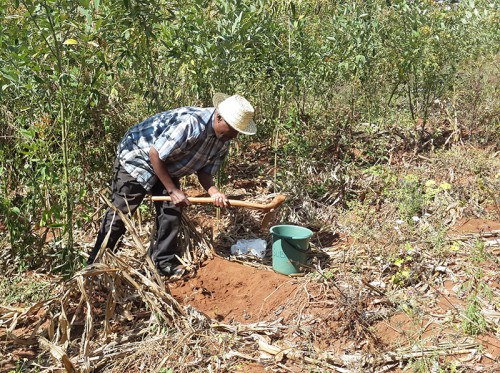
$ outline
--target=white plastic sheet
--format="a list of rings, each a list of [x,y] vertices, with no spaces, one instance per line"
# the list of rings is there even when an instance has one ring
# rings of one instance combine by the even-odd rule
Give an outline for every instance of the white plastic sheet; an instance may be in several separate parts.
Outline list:
[[[261,239],[243,239],[239,240],[235,244],[231,246],[231,254],[236,256],[241,255],[253,255],[259,258],[263,258],[265,256],[266,248],[267,244],[265,240]]]

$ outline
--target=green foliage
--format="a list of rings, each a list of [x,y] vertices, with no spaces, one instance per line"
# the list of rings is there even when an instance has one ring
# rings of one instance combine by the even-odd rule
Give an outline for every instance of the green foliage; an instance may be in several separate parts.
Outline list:
[[[366,175],[370,178],[370,188],[375,194],[374,198],[389,198],[393,194],[392,191],[396,187],[398,182],[398,178],[396,174],[391,170],[389,166],[385,165],[378,164],[369,167],[362,171]]]
[[[392,260],[392,265],[396,268],[395,273],[391,276],[390,281],[394,286],[399,287],[404,287],[416,279],[411,279],[412,273],[412,265],[416,259],[413,248],[407,243],[404,248],[404,252]]]
[[[334,163],[355,161],[368,167],[388,160],[390,151],[400,146],[422,146],[433,112],[435,99],[446,103],[451,97],[458,107],[463,99],[455,89],[465,82],[472,85],[477,83],[458,74],[481,57],[487,61],[498,52],[498,34],[495,3],[488,1],[466,1],[450,7],[430,1],[380,0],[344,2],[231,0],[144,1],[114,0],[110,1],[23,0],[0,3],[0,154],[2,175],[0,213],[6,218],[12,249],[17,257],[33,257],[37,255],[35,227],[50,230],[56,240],[54,266],[69,273],[74,270],[77,254],[73,246],[73,227],[91,214],[88,191],[106,181],[117,142],[128,127],[154,112],[182,105],[211,105],[211,96],[216,91],[243,93],[256,106],[259,125],[258,140],[270,143],[274,150],[277,183],[284,186],[289,185],[287,178],[306,181],[304,190],[313,197],[327,199],[334,189],[343,189],[347,181],[346,166],[336,169],[332,178],[321,176],[321,169],[330,174]],[[403,181],[394,187],[394,180],[378,179],[383,187],[375,193],[384,195],[393,188],[405,220],[422,212],[430,195],[419,182]],[[469,101],[479,102],[483,94],[493,98],[494,90],[485,90]],[[491,107],[486,101],[476,108]],[[350,194],[341,192],[341,198],[351,198]]]
[[[433,356],[419,358],[410,360],[408,366],[402,370],[406,372],[425,373],[431,371],[442,373],[456,373],[464,371],[460,368],[460,363],[452,361],[451,362],[443,361],[437,353]]]
[[[31,372],[35,373],[40,371],[40,368],[30,366],[33,364],[26,358],[22,358],[24,359],[18,359],[16,363],[16,369],[14,370],[10,370],[9,373],[16,373]]]
[[[479,263],[483,262],[489,258],[490,256],[485,249],[485,244],[483,240],[477,239],[474,246],[471,254],[472,260],[475,263]]]
[[[462,316],[462,321],[461,325],[464,332],[470,335],[476,335],[484,333],[487,329],[486,320],[481,312],[482,311],[482,307],[481,303],[477,297],[476,293],[470,295],[467,299],[467,303],[464,314]]]
[[[42,300],[47,299],[50,295],[52,289],[50,281],[40,281],[39,279],[32,277],[19,276],[12,278],[0,278],[0,296],[2,299],[3,304],[9,305],[14,304],[18,305],[21,304],[30,304]]]
[[[422,186],[418,178],[414,175],[408,174],[400,181],[399,186],[394,192],[395,197],[397,198],[400,217],[412,225],[413,222],[413,217],[422,215],[424,201],[422,191]]]
[[[454,83],[458,66],[476,54],[481,47],[488,49],[489,42],[485,43],[476,43],[475,37],[470,37],[481,22],[491,17],[488,3],[482,4],[483,8],[479,10],[473,1],[460,2],[459,6],[455,7],[437,6],[433,1],[422,1],[418,2],[402,0],[395,2],[391,9],[386,11],[381,32],[385,47],[384,56],[389,63],[385,64],[387,76],[391,77],[393,87],[389,102],[393,100],[393,94],[399,93],[400,98],[405,98],[413,119],[422,118],[420,129],[420,142],[422,139],[433,100],[442,96]],[[486,33],[478,32],[479,38],[484,38]]]
[[[407,174],[395,184],[393,175],[391,182],[392,190],[385,194],[390,198],[394,199],[398,204],[398,209],[400,214],[400,218],[411,224],[418,218],[428,211],[432,211],[442,206],[446,206],[449,202],[449,193],[452,187],[449,183],[445,182],[438,184],[432,179],[428,180],[424,183],[420,180],[418,176],[411,174]]]
[[[161,368],[159,371],[159,373],[173,373],[174,371],[170,368]]]
[[[468,334],[473,336],[484,333],[487,328],[487,324],[485,319],[482,313],[482,306],[475,294],[468,298],[468,302],[465,311],[461,325],[464,331]]]
[[[487,299],[490,303],[492,300],[492,292],[487,283],[483,280],[484,274],[483,270],[479,265],[485,258],[479,256],[484,255],[484,245],[476,244],[473,254],[471,252],[473,267],[468,270],[469,274],[469,280],[464,282],[460,289],[466,297],[467,301],[462,317],[461,326],[465,333],[475,336],[483,333],[487,331],[488,325],[484,315],[482,312],[484,306],[482,300]]]

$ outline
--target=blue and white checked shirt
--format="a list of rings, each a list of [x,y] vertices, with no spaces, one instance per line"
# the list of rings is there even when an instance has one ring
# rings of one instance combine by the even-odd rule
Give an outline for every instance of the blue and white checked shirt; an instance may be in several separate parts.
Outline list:
[[[136,179],[149,192],[158,179],[154,172],[149,156],[149,151],[153,145],[158,152],[160,159],[164,161],[171,176],[178,178],[192,174],[200,170],[213,175],[217,172],[228,152],[229,143],[218,139],[213,128],[213,120],[215,108],[184,107],[157,114],[134,126],[126,134],[118,146],[118,155],[120,162],[128,173]]]

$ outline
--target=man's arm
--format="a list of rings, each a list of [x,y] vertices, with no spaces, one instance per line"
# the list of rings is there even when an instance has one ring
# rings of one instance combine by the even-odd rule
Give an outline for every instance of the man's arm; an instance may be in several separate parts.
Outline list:
[[[221,207],[228,207],[228,199],[225,194],[219,191],[214,182],[213,175],[202,171],[197,172],[198,179],[203,188],[207,191],[212,198],[214,205]]]
[[[186,206],[190,204],[182,190],[178,189],[171,177],[166,166],[165,162],[160,159],[158,151],[152,146],[149,152],[149,156],[155,173],[163,184],[172,199],[172,203],[177,206]]]

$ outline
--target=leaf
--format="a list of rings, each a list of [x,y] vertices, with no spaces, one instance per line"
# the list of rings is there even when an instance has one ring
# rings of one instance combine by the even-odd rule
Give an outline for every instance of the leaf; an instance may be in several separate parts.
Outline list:
[[[405,261],[401,258],[399,258],[394,261],[394,265],[398,267],[402,267],[401,266],[404,262]]]
[[[435,180],[431,179],[430,179],[426,181],[425,184],[426,187],[432,187],[436,185],[436,184]]]
[[[78,43],[78,41],[74,39],[68,39],[64,41],[63,44],[66,45],[77,45]]]
[[[47,227],[52,228],[60,228],[64,227],[64,224],[58,223],[54,223],[52,224],[48,224]]]
[[[18,75],[13,71],[9,71],[5,68],[0,70],[0,75],[9,80],[13,82],[17,82],[19,79]]]
[[[359,64],[364,64],[366,61],[366,59],[364,55],[357,55],[355,58],[356,63]]]
[[[78,8],[78,9],[80,12],[85,18],[87,23],[90,25],[92,24],[92,16],[89,10],[85,8],[81,7]]]
[[[13,207],[9,210],[13,213],[17,215],[20,215],[20,209],[17,207]]]
[[[443,190],[449,190],[451,189],[451,185],[449,183],[445,182],[444,182],[440,184],[439,187],[440,188]]]
[[[35,136],[36,135],[33,129],[33,128],[28,129],[24,129],[22,128],[18,130],[22,133],[20,134],[24,135],[27,139],[33,139]]]

